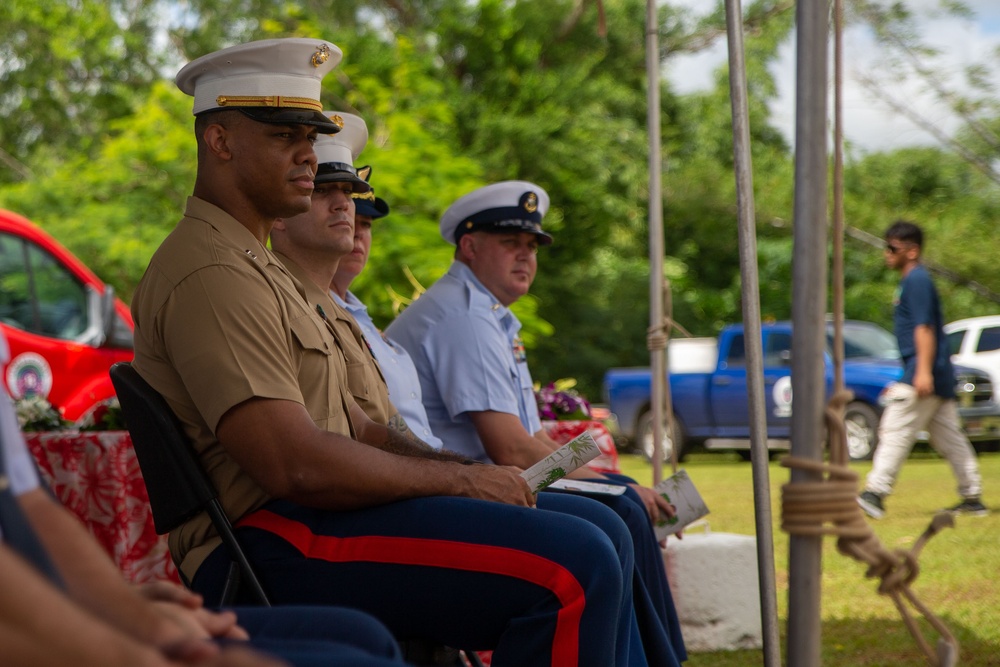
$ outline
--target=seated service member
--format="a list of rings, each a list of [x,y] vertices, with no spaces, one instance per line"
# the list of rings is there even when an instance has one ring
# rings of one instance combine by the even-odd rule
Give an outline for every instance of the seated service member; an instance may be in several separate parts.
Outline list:
[[[413,439],[389,398],[386,384],[378,364],[358,325],[349,313],[332,300],[329,289],[341,260],[354,246],[354,232],[355,194],[370,191],[370,186],[352,165],[367,141],[367,129],[361,117],[341,112],[332,112],[328,115],[344,127],[335,136],[319,137],[315,145],[318,163],[311,208],[308,212],[275,222],[271,235],[271,243],[276,255],[293,276],[302,282],[306,300],[316,307],[346,362],[348,388],[364,414],[355,415],[355,424],[362,424],[371,420],[408,437],[375,445],[396,454],[438,460],[471,463],[467,458]],[[617,545],[622,580],[632,581],[634,552],[627,528],[619,518],[599,504],[584,498],[546,494],[538,500],[538,508],[579,517],[596,525]],[[619,624],[634,636],[634,651],[641,653],[638,624],[632,608],[632,592],[624,590]],[[450,517],[440,515],[439,520],[447,521]],[[368,175],[369,168],[362,168],[361,173]],[[489,596],[482,602],[489,605]]]
[[[381,371],[364,339],[362,332],[352,317],[331,299],[328,288],[339,259],[353,248],[354,227],[352,194],[369,192],[371,187],[358,173],[352,163],[367,141],[367,128],[362,117],[347,113],[333,112],[326,114],[344,127],[337,134],[319,137],[314,147],[318,162],[310,211],[292,217],[276,220],[270,236],[271,246],[279,260],[304,287],[306,298],[330,329],[346,361],[346,384],[355,401],[373,421],[383,425],[398,425],[400,418],[391,404]]]
[[[0,478],[9,483],[0,485],[0,612],[0,643],[5,667],[72,664],[77,667],[106,667],[161,666],[195,663],[209,667],[275,667],[281,664],[246,647],[260,648],[300,666],[342,664],[376,667],[402,667],[396,644],[388,631],[376,620],[357,611],[327,607],[246,608],[238,611],[241,628],[233,611],[215,613],[201,607],[201,597],[165,581],[138,587],[127,584],[108,556],[76,518],[42,489],[34,463],[19,429],[10,398],[0,390]],[[10,359],[7,342],[0,332],[0,367]]]
[[[375,196],[373,188],[366,193],[356,193],[352,195],[355,205],[354,245],[352,251],[340,259],[331,287],[331,294],[335,301],[355,319],[380,367],[388,389],[390,399],[409,428],[417,438],[436,449],[444,447],[442,441],[431,431],[423,405],[419,380],[415,366],[404,348],[391,340],[380,331],[368,313],[367,307],[349,288],[354,279],[363,271],[367,263],[372,243],[372,223],[377,219],[388,216],[390,209],[385,199]]]
[[[408,351],[417,369],[431,429],[451,449],[476,460],[526,469],[560,446],[542,430],[523,344],[518,334],[521,324],[508,306],[528,292],[537,268],[537,247],[552,243],[552,237],[541,228],[550,200],[543,188],[525,181],[506,181],[482,187],[458,199],[443,215],[440,227],[443,238],[456,246],[455,259],[447,273],[407,308],[388,327],[385,333]],[[647,589],[655,610],[654,618],[640,619],[643,640],[652,665],[687,659],[660,552],[653,531],[651,517],[673,514],[673,508],[655,492],[621,476],[604,476],[583,468],[570,474],[577,479],[595,478],[629,485],[625,496],[593,495],[617,512],[629,527],[635,545],[637,599],[641,588]],[[670,638],[665,647],[655,639],[665,635]],[[664,651],[653,657],[659,645]]]
[[[493,649],[494,665],[643,665],[630,651],[630,629],[619,621],[630,584],[614,561],[618,553],[609,536],[581,519],[535,510],[531,491],[515,470],[396,455],[378,448],[403,439],[397,433],[368,420],[347,389],[345,358],[305,290],[265,245],[274,222],[310,211],[317,163],[313,145],[318,134],[340,129],[320,111],[320,80],[340,59],[338,47],[319,39],[282,39],[239,45],[197,59],[179,71],[177,86],[193,96],[199,172],[183,218],[155,253],[134,297],[136,369],[163,396],[183,424],[273,602],[342,604],[373,613],[400,639],[423,638],[459,648]],[[226,574],[226,555],[206,516],[196,516],[170,534],[171,554],[198,591],[218,587]]]

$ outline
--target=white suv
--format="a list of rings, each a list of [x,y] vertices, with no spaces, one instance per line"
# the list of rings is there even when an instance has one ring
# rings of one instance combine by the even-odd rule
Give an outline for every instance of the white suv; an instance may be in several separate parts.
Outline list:
[[[949,347],[953,362],[979,368],[988,372],[995,387],[1000,387],[1000,315],[993,315],[958,320],[944,326],[944,331],[948,337]]]

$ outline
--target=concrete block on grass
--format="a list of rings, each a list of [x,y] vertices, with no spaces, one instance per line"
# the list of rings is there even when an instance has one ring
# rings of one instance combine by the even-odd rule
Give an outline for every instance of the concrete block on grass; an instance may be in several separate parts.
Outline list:
[[[755,537],[736,534],[686,531],[682,540],[669,539],[663,555],[686,646],[690,652],[706,652],[723,650],[756,649],[762,647],[762,637]]]

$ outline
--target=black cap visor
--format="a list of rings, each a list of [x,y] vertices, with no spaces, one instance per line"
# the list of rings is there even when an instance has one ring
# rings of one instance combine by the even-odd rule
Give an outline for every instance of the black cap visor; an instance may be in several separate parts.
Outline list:
[[[368,182],[358,176],[355,168],[351,165],[346,163],[332,162],[328,163],[319,163],[317,173],[314,179],[314,183],[318,184],[334,182],[350,182],[352,185],[352,192],[361,194],[369,192],[372,188]]]
[[[542,231],[540,223],[533,220],[515,219],[507,219],[475,223],[471,226],[464,224],[459,226],[455,234],[456,244],[460,237],[466,233],[477,231],[500,234],[505,233],[531,233],[535,235],[539,244],[544,246],[551,245],[554,239],[550,234]]]
[[[259,122],[283,125],[306,125],[315,126],[320,133],[327,134],[335,134],[342,128],[321,112],[307,109],[289,108],[255,107],[235,107],[249,117]]]

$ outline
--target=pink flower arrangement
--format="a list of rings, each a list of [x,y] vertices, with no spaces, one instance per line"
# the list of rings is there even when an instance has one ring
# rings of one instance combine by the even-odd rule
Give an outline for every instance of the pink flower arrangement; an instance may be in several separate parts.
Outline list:
[[[591,410],[589,402],[576,391],[572,387],[576,382],[571,380],[551,383],[535,391],[536,400],[541,420],[588,420],[591,416]]]

